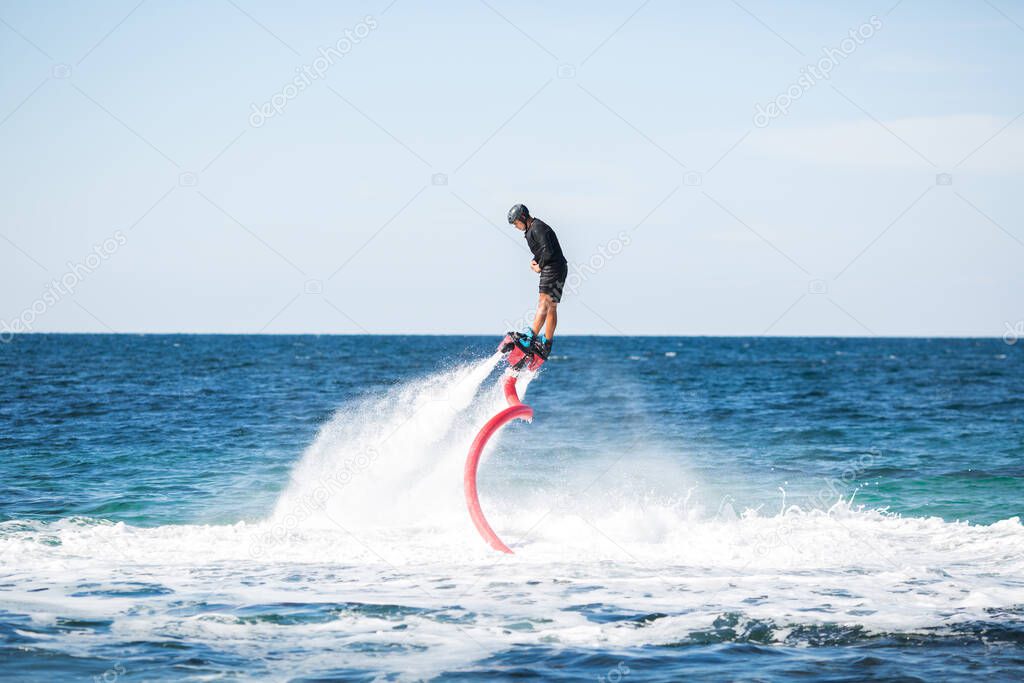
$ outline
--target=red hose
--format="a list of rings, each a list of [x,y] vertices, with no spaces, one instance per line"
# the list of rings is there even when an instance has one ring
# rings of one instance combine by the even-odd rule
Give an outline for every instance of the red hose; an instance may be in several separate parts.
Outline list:
[[[509,375],[504,382],[504,393],[509,406],[492,417],[477,434],[469,450],[464,472],[464,491],[469,512],[475,526],[482,537],[493,549],[512,554],[512,550],[498,538],[484,516],[479,503],[476,481],[477,469],[482,452],[491,436],[506,423],[517,418],[529,421],[534,414],[531,407],[521,403],[516,390],[516,375]]]

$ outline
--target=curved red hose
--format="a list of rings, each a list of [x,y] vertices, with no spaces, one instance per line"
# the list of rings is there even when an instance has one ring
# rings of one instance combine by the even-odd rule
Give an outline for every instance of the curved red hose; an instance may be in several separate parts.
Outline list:
[[[469,512],[475,526],[482,537],[493,549],[512,554],[512,550],[498,538],[484,516],[479,503],[476,481],[477,469],[482,452],[490,437],[507,422],[517,418],[529,421],[533,415],[532,407],[521,403],[516,388],[516,375],[509,375],[504,382],[504,393],[509,406],[492,417],[477,434],[469,450],[464,472],[464,491]]]

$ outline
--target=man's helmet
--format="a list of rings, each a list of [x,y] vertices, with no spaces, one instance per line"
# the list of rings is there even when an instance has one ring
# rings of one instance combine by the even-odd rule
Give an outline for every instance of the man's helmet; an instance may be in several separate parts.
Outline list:
[[[516,204],[508,211],[508,220],[509,224],[514,224],[517,220],[525,222],[530,216],[528,208],[522,204]]]

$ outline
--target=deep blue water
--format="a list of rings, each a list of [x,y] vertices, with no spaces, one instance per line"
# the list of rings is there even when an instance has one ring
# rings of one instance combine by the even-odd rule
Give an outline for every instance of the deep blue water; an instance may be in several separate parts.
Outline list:
[[[0,676],[12,679],[89,678],[136,680],[214,676],[314,680],[521,678],[543,680],[943,680],[1024,678],[1024,534],[1018,518],[1024,510],[1024,347],[995,339],[559,338],[552,359],[528,388],[536,420],[508,426],[484,464],[479,481],[496,526],[517,552],[500,563],[469,527],[461,501],[461,462],[467,441],[494,407],[499,371],[486,375],[494,338],[163,335],[26,335],[0,348]],[[385,449],[346,488],[309,508],[323,474],[372,442]],[[480,387],[456,379],[470,367],[482,368]],[[467,387],[478,394],[466,407],[454,395]]]

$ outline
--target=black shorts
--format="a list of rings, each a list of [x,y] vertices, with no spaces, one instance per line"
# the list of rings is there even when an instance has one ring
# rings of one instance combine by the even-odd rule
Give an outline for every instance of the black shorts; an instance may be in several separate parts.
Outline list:
[[[567,264],[545,266],[540,272],[539,289],[540,293],[549,295],[554,303],[559,303],[561,299],[568,272]]]

